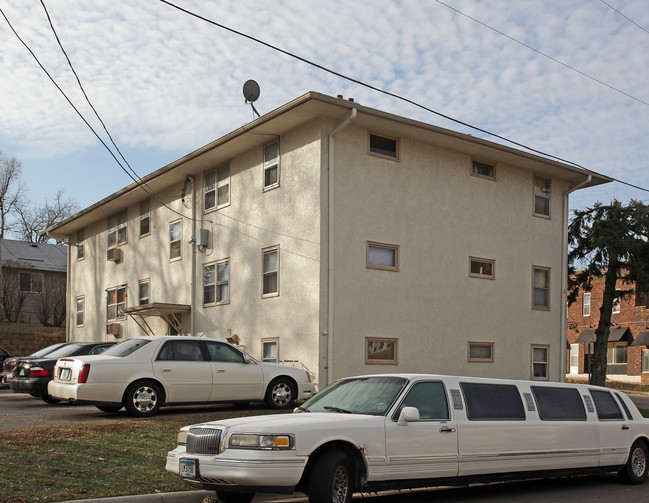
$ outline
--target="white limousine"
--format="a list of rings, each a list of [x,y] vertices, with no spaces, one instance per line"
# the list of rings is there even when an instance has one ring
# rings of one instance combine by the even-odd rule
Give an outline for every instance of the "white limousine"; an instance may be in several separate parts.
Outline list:
[[[589,385],[412,374],[408,375],[372,375],[347,378],[334,383],[291,413],[237,418],[183,427],[178,434],[178,447],[167,454],[166,469],[193,486],[216,491],[221,502],[250,502],[256,492],[286,493],[305,492],[312,503],[345,503],[351,501],[352,493],[576,474],[616,472],[628,483],[640,484],[647,478],[649,447],[649,423],[624,393]]]

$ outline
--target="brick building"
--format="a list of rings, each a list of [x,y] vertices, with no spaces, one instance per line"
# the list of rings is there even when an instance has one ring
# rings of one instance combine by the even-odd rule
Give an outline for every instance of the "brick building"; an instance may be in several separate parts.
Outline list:
[[[630,295],[616,301],[613,309],[607,355],[607,374],[612,375],[638,376],[644,373],[649,377],[649,292],[635,292]],[[580,292],[576,302],[568,307],[568,332],[567,337],[569,348],[568,374],[590,373],[590,358],[594,352],[595,331],[599,322],[604,286],[604,277],[594,282],[591,292]],[[616,287],[621,290],[630,288],[620,283]]]

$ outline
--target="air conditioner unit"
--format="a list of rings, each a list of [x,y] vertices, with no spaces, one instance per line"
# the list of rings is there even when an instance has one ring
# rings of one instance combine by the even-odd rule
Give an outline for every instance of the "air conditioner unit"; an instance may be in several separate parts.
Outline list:
[[[118,337],[120,334],[120,329],[121,327],[119,323],[109,323],[107,328],[108,328],[107,332],[112,335]]]
[[[112,248],[107,250],[107,261],[118,262],[121,260],[121,249],[117,248]]]

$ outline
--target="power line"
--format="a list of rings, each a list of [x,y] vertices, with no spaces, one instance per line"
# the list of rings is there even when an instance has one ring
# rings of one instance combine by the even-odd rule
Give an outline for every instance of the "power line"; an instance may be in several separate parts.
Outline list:
[[[451,117],[405,97],[396,94],[371,85],[357,79],[348,76],[273,45],[245,33],[239,31],[190,11],[174,4],[166,0],[159,1],[182,12],[198,19],[267,47],[273,50],[343,79],[375,91],[405,102],[453,122],[502,140],[540,155],[563,162],[588,171],[588,169],[579,164],[545,152],[538,150],[500,135]],[[649,190],[623,181],[612,178],[615,181],[635,188],[641,190],[649,192]]]
[[[104,130],[108,136],[112,144],[132,173],[139,179],[141,178],[130,165],[111,136],[104,122],[91,102],[69,57],[61,42],[57,32],[52,22],[51,18],[43,0],[39,0],[45,12],[51,29],[61,50],[65,57],[71,70],[75,77],[79,87],[83,94],[88,104],[101,124]]]
[[[601,2],[633,24],[640,29],[649,34],[649,30],[648,30],[644,27],[640,25],[630,18],[614,7],[605,1],[604,0],[600,0]]]
[[[587,169],[578,164],[554,155],[536,149],[503,136],[444,114],[412,100],[402,96],[366,83],[355,78],[348,76],[285,50],[247,34],[236,30],[176,5],[166,0],[159,1],[189,15],[225,30],[258,43],[292,58],[348,81],[405,102],[450,121],[504,141],[540,155],[573,165],[582,169]]]
[[[136,179],[127,171],[112,151],[89,123],[54,79],[27,44],[16,31],[2,9],[0,7],[0,12],[6,21],[13,33],[28,51],[39,66],[77,114],[100,142],[108,151],[123,171],[134,181],[138,183]]]
[[[649,102],[645,101],[615,87],[580,70],[552,56],[533,47],[471,16],[447,4],[440,0],[435,0],[440,4],[469,19],[503,36],[516,43],[521,45],[534,52],[553,61],[589,79],[614,91],[638,102],[647,106],[649,106]]]
[[[113,152],[89,123],[43,65],[35,54],[23,39],[19,35],[1,8],[0,12],[14,34],[32,56],[39,66],[63,96],[69,104],[103,146],[110,154],[119,166],[133,182],[147,194],[154,197],[165,207],[172,212],[188,220],[192,220],[192,218],[185,215],[168,206],[162,199],[162,195],[143,182],[141,178],[128,163],[115,143],[98,113],[90,101],[70,60],[66,52],[63,47],[51,21],[49,14],[42,0],[40,1],[45,11],[52,30],[62,51],[63,52],[83,94],[118,152],[135,176],[135,177],[125,168]]]

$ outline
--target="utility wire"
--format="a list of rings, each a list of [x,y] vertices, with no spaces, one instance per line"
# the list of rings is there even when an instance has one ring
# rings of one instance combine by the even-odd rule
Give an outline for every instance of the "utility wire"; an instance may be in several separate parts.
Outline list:
[[[162,198],[162,195],[145,183],[126,160],[107,129],[103,121],[90,101],[68,56],[60,41],[43,0],[41,2],[47,16],[50,26],[65,57],[88,103],[97,117],[111,141],[113,145],[129,168],[133,175],[125,168],[109,147],[89,123],[54,79],[41,63],[35,54],[22,38],[18,34],[1,8],[0,12],[14,34],[32,56],[43,71],[86,125],[109,153],[121,168],[133,182],[147,194],[154,197],[165,207],[172,212],[188,220],[192,219],[170,207]]]
[[[75,77],[79,87],[88,104],[101,124],[104,130],[111,142],[113,146],[119,154],[121,158],[129,169],[137,179],[141,180],[141,176],[132,168],[113,139],[104,122],[90,100],[71,61],[61,42],[57,32],[53,24],[49,13],[43,0],[39,0],[45,12],[51,29],[63,54],[65,57],[71,70]]]
[[[649,30],[648,30],[644,27],[640,25],[630,18],[614,7],[605,1],[604,0],[600,0],[601,2],[633,24],[640,29],[649,34]]]
[[[166,0],[159,1],[189,15],[225,30],[258,43],[278,52],[314,67],[343,79],[410,104],[431,113],[460,125],[464,126],[504,141],[540,155],[573,165],[580,168],[587,169],[573,162],[536,149],[503,136],[451,117],[405,97],[399,95],[374,86],[326,67],[254,37],[202,16],[172,3]]]
[[[124,167],[119,160],[81,113],[43,65],[41,63],[37,57],[31,49],[16,31],[2,9],[0,7],[0,12],[6,21],[13,33],[28,51],[39,66],[77,114],[100,142],[108,151],[120,167],[134,182],[139,183]]]
[[[435,0],[440,4],[469,19],[507,38],[512,41],[525,47],[540,55],[545,57],[589,79],[614,91],[649,107],[649,102],[645,101],[602,81],[554,57],[531,46],[495,28],[447,4],[440,0]]]
[[[517,146],[540,155],[566,163],[585,170],[591,171],[581,165],[576,163],[533,148],[500,135],[462,121],[439,112],[417,102],[396,94],[371,85],[354,78],[348,76],[273,45],[245,33],[241,32],[178,6],[166,0],[159,0],[163,3],[193,17],[240,36],[267,47],[306,64],[314,67],[343,79],[357,84],[375,91],[405,102],[460,125],[473,129]],[[616,179],[611,177],[612,180],[643,191],[649,192],[649,190],[633,184]]]
[[[536,153],[577,167],[589,171],[584,167],[576,163],[533,148],[505,137],[462,121],[441,113],[407,98],[401,96],[368,84],[330,69],[265,42],[189,11],[171,3],[165,0],[160,1],[187,14],[248,39],[331,74],[386,95],[405,102],[456,123],[494,137]],[[0,12],[14,34],[32,56],[36,62],[82,120],[113,158],[124,172],[141,188],[150,195],[142,181],[136,178],[126,169],[108,146],[84,117],[45,68],[31,49],[16,31],[2,9],[0,7]],[[649,192],[649,190],[636,185],[613,178],[610,179],[637,189]],[[160,201],[166,208],[184,218],[191,219],[185,215],[171,208],[165,202]],[[106,130],[103,122],[90,102],[89,104]],[[62,46],[50,21],[51,26],[62,50]],[[81,88],[82,87],[76,72],[72,69]],[[68,63],[72,66],[64,50]],[[157,197],[157,192],[150,188]],[[113,141],[115,148],[119,151]]]

